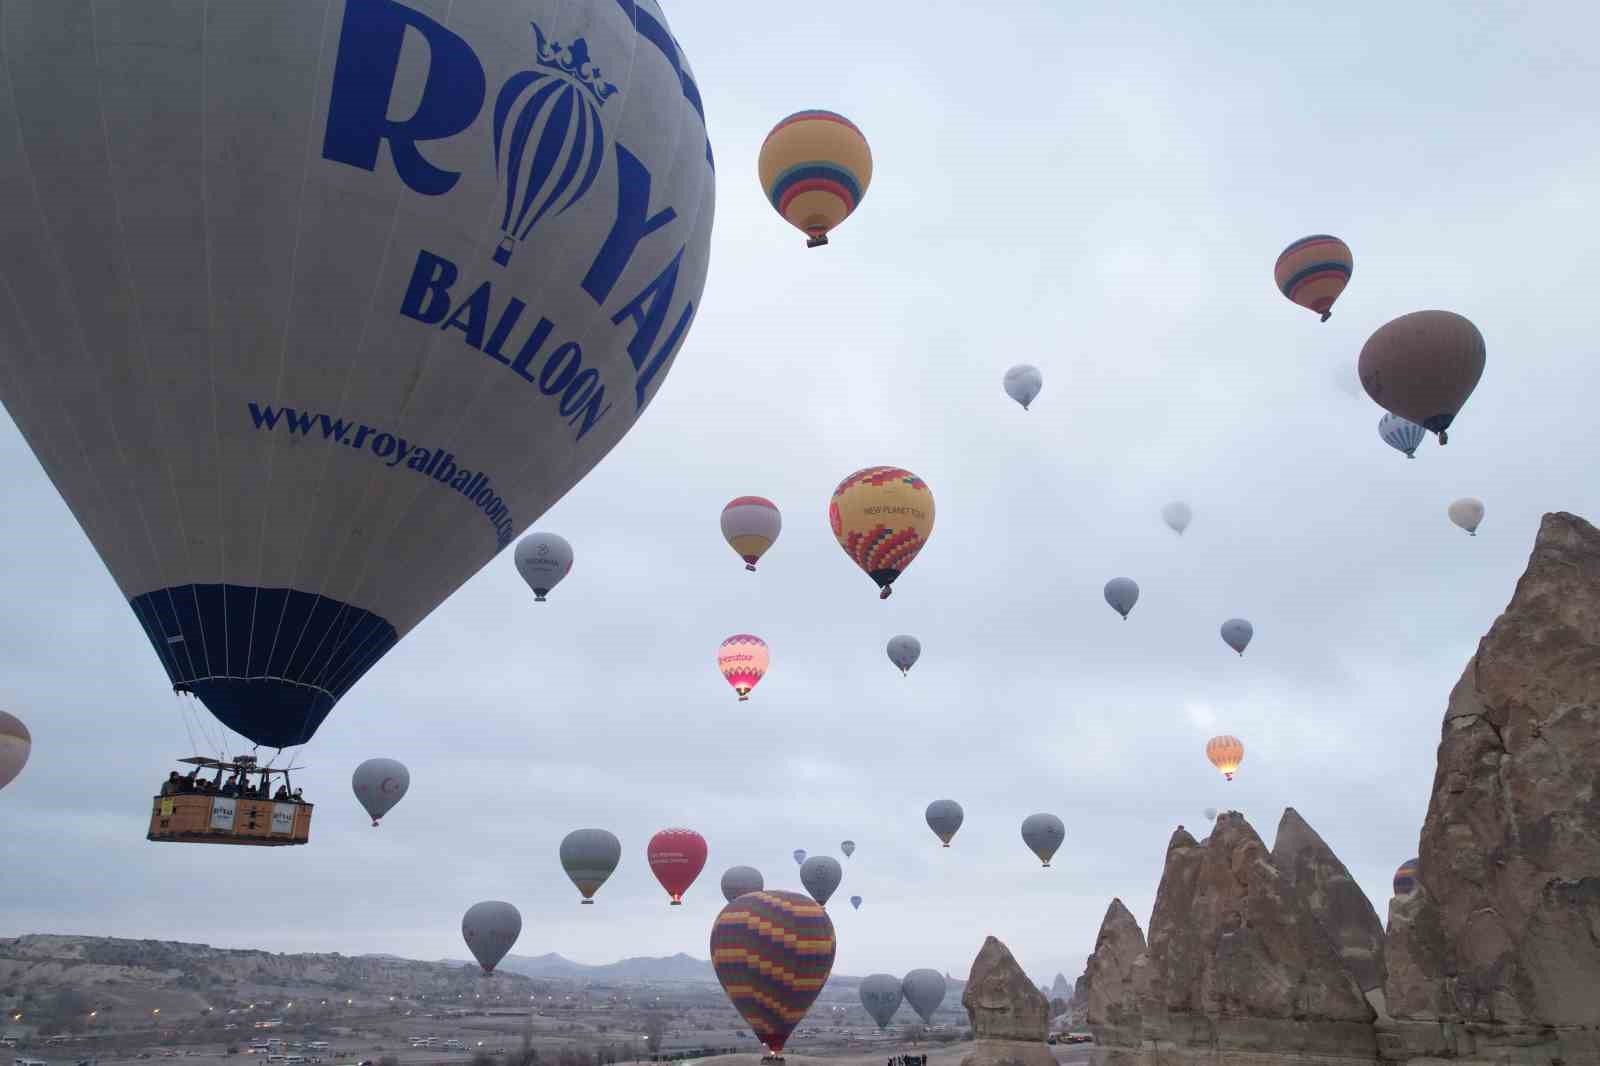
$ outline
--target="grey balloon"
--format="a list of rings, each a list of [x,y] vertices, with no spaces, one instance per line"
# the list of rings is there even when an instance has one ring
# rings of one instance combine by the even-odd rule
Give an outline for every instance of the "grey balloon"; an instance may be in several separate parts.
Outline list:
[[[594,894],[617,868],[621,854],[621,843],[615,835],[604,829],[587,828],[573,831],[562,840],[559,850],[559,856],[562,867],[581,893],[583,904],[592,904]]]
[[[902,991],[905,999],[926,1023],[931,1023],[933,1014],[941,1005],[946,993],[947,984],[943,974],[931,969],[916,969],[907,974],[902,982]]]
[[[1104,597],[1107,603],[1125,619],[1139,600],[1139,588],[1136,582],[1126,577],[1116,577],[1107,582],[1104,588]]]
[[[848,859],[853,854],[856,849],[856,843],[852,840],[843,840],[840,846],[843,853]]]
[[[1180,501],[1173,501],[1164,506],[1162,510],[1162,516],[1164,521],[1170,528],[1181,536],[1192,520],[1192,510],[1186,502]]]
[[[353,772],[352,786],[359,803],[364,807],[371,818],[373,827],[378,826],[381,818],[403,798],[409,788],[409,773],[406,767],[396,760],[385,758],[372,758],[361,763]]]
[[[807,856],[807,853],[805,849],[795,849],[792,854],[795,862],[798,864],[803,864]]]
[[[1242,656],[1253,636],[1253,627],[1249,621],[1243,619],[1235,618],[1224,622],[1220,628],[1221,637],[1232,649]]]
[[[721,889],[727,901],[731,902],[739,896],[748,893],[764,890],[764,879],[759,870],[749,866],[739,865],[729,868],[721,877]]]
[[[960,805],[955,800],[941,799],[928,804],[925,814],[926,822],[947,848],[950,846],[950,841],[959,829],[964,819],[964,813]]]
[[[863,1007],[881,1029],[886,1027],[903,1001],[902,980],[892,975],[877,973],[863,979],[859,991]]]
[[[1010,368],[1003,377],[1003,387],[1006,393],[1026,410],[1042,389],[1042,374],[1036,367],[1026,364],[1020,364]]]
[[[920,657],[921,651],[920,641],[916,637],[908,635],[896,635],[889,640],[886,649],[888,657],[894,665],[901,669],[904,676]]]
[[[522,926],[522,919],[516,907],[505,901],[482,901],[470,906],[462,920],[462,934],[469,948],[485,973],[492,973],[495,967],[509,951],[519,937]]]
[[[1023,820],[1021,827],[1021,834],[1026,846],[1039,857],[1044,867],[1050,867],[1050,860],[1065,839],[1065,825],[1059,817],[1048,813],[1034,813]]]
[[[850,898],[850,903],[854,909],[859,910],[864,898],[859,895],[852,895]]]
[[[803,887],[818,903],[825,906],[828,900],[837,889],[842,879],[842,866],[830,856],[819,855],[808,857],[801,866],[799,875]]]
[[[1213,807],[1204,808],[1204,815],[1208,821],[1214,821],[1218,814],[1218,809]]]

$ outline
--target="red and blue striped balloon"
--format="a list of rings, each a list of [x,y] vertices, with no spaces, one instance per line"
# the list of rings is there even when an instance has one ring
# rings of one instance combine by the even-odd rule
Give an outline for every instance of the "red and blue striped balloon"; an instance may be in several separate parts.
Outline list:
[[[1319,313],[1324,322],[1330,317],[1332,306],[1349,282],[1353,267],[1353,256],[1348,246],[1340,238],[1320,233],[1302,238],[1289,245],[1279,256],[1275,268],[1275,280],[1280,291],[1294,303]]]
[[[872,175],[872,154],[859,128],[843,116],[827,110],[806,110],[787,116],[772,129],[761,148],[757,167],[764,194],[784,218],[807,235],[809,248],[828,243],[827,233],[851,214],[864,196]]]

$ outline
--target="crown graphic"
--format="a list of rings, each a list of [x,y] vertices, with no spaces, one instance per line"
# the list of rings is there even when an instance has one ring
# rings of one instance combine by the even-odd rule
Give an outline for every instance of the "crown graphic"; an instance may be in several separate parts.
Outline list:
[[[606,99],[617,92],[617,86],[602,79],[600,68],[590,60],[587,41],[581,37],[574,39],[570,45],[547,39],[535,22],[531,24],[536,38],[537,62],[539,66],[571,76],[592,95],[597,103],[603,105]]]

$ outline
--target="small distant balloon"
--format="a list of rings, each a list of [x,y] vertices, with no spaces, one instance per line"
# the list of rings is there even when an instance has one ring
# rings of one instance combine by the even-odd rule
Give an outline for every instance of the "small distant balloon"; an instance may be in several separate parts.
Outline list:
[[[759,152],[758,170],[761,186],[771,204],[785,220],[808,236],[807,247],[827,245],[829,232],[845,220],[857,207],[870,185],[873,167],[870,147],[859,129],[845,117],[830,111],[817,109],[797,112],[783,119],[769,132]]]
[[[1242,656],[1253,637],[1253,627],[1249,620],[1235,618],[1225,621],[1220,628],[1220,634],[1226,644]]]
[[[1023,820],[1021,827],[1021,834],[1026,846],[1038,856],[1044,867],[1049,868],[1051,859],[1065,838],[1065,825],[1059,817],[1048,813],[1034,813]]]
[[[863,1007],[881,1029],[885,1029],[903,1001],[902,983],[900,978],[887,974],[880,973],[870,975],[863,980],[858,991]]]
[[[409,771],[403,764],[393,759],[375,758],[363,761],[352,774],[352,787],[358,801],[366,810],[372,820],[372,827],[378,827],[381,818],[403,798],[409,787]]]
[[[807,856],[807,851],[804,849],[795,849],[792,853],[793,859],[797,865],[803,864]]]
[[[746,893],[764,890],[764,880],[759,870],[749,866],[741,865],[729,868],[722,876],[720,886],[725,898],[729,902]]]
[[[1485,515],[1485,508],[1480,500],[1468,497],[1459,499],[1450,504],[1447,512],[1451,521],[1474,537]]]
[[[1347,244],[1332,235],[1318,234],[1296,240],[1280,253],[1274,268],[1275,282],[1283,295],[1298,305],[1318,313],[1324,322],[1330,317],[1332,306],[1348,284],[1353,268],[1353,256]]]
[[[703,869],[708,853],[706,841],[699,833],[688,829],[674,828],[660,831],[650,839],[647,849],[647,861],[658,881],[669,894],[671,906],[681,905],[683,896]]]
[[[747,571],[755,571],[757,562],[773,544],[781,531],[782,522],[780,510],[770,500],[757,496],[743,496],[731,500],[723,509],[720,522],[723,535],[735,552],[745,561]]]
[[[1406,455],[1407,458],[1414,458],[1415,449],[1425,440],[1426,432],[1421,426],[1391,413],[1385,413],[1380,419],[1378,430],[1381,439],[1392,447]]]
[[[514,905],[503,901],[482,901],[470,906],[462,920],[462,933],[465,941],[485,974],[491,974],[519,937],[522,926],[521,914]]]
[[[1403,315],[1379,328],[1365,343],[1358,360],[1359,377],[1367,393],[1380,407],[1438,434],[1440,445],[1447,444],[1446,432],[1480,380],[1486,361],[1485,341],[1475,325],[1463,316],[1448,311],[1430,310]]]
[[[571,831],[562,841],[559,850],[559,859],[564,871],[580,891],[582,904],[593,904],[593,896],[617,868],[621,855],[621,843],[615,835],[605,829],[588,828]]]
[[[536,602],[545,602],[548,593],[558,585],[571,570],[574,556],[570,545],[562,536],[546,532],[534,532],[522,537],[514,551],[514,562],[518,571],[535,594]]]
[[[1215,736],[1207,742],[1205,750],[1208,759],[1216,769],[1224,775],[1225,779],[1231,781],[1244,756],[1244,747],[1241,741],[1230,735]]]
[[[1139,587],[1132,579],[1125,577],[1116,577],[1107,582],[1104,588],[1104,599],[1125,620],[1139,599]]]
[[[940,799],[929,804],[925,813],[925,819],[930,828],[942,842],[944,847],[949,847],[951,840],[961,826],[964,819],[964,813],[958,802],[948,799]]]
[[[1180,501],[1174,501],[1169,503],[1162,508],[1162,518],[1166,525],[1181,536],[1192,521],[1192,510],[1186,502]]]
[[[908,635],[897,635],[889,640],[886,650],[890,661],[901,670],[904,677],[920,657],[921,651],[920,641],[916,637]]]
[[[864,899],[859,895],[854,895],[850,897],[850,902],[853,908],[859,910]]]
[[[1208,807],[1203,811],[1205,818],[1209,821],[1215,821],[1218,814],[1218,809],[1213,807]]]
[[[837,542],[851,560],[880,587],[880,599],[888,599],[894,582],[918,555],[931,535],[935,516],[934,499],[925,481],[898,467],[879,466],[860,469],[839,483],[829,503],[829,523]]]
[[[799,874],[802,885],[810,896],[820,905],[825,906],[828,900],[837,889],[842,879],[842,869],[839,863],[829,855],[809,856],[801,865]]]
[[[853,855],[856,848],[855,842],[851,840],[843,840],[840,846],[842,853],[848,858]]]
[[[0,710],[0,790],[15,780],[27,763],[31,750],[31,735],[22,721],[9,713]]]
[[[1409,896],[1417,890],[1420,863],[1418,858],[1411,858],[1399,866],[1393,878],[1393,888],[1395,896]]]
[[[736,634],[725,639],[719,647],[717,660],[719,669],[727,681],[734,689],[740,701],[746,701],[751,691],[762,679],[770,666],[770,655],[768,646],[762,638],[751,634]]]
[[[1007,395],[1022,406],[1025,412],[1042,389],[1042,374],[1036,367],[1026,364],[1019,364],[1006,371],[1003,380],[1003,386]]]

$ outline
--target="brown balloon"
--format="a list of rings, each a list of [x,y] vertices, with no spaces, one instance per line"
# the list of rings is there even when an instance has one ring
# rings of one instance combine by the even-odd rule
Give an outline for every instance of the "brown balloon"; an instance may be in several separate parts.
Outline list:
[[[1440,445],[1447,443],[1446,431],[1476,386],[1485,366],[1485,343],[1479,330],[1467,318],[1448,311],[1430,310],[1403,315],[1382,326],[1366,341],[1357,363],[1360,379],[1368,395],[1384,409],[1438,434]]]

